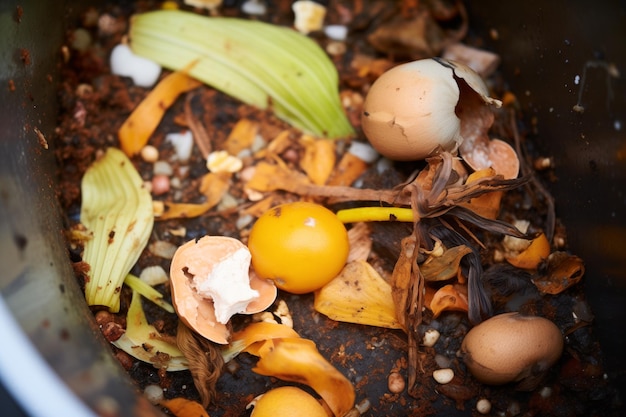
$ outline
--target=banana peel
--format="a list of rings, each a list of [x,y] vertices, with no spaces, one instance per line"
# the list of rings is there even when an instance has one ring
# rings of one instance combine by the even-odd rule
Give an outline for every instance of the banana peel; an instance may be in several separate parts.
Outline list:
[[[334,320],[395,329],[403,329],[396,317],[395,306],[393,300],[391,287],[371,265],[361,259],[348,263],[336,278],[315,293],[314,309]]]

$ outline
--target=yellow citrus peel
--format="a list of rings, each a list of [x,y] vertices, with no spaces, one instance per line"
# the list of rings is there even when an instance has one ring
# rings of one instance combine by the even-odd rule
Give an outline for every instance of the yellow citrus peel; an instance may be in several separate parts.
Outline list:
[[[303,383],[314,389],[321,397],[336,416],[342,416],[354,407],[355,391],[350,381],[321,355],[313,341],[300,338],[274,338],[262,342],[258,350],[259,359],[253,371],[262,375],[275,377],[285,381]]]
[[[334,320],[395,329],[401,329],[402,327],[396,317],[391,287],[370,264],[362,260],[357,260],[347,264],[338,276],[315,293],[314,309]]]

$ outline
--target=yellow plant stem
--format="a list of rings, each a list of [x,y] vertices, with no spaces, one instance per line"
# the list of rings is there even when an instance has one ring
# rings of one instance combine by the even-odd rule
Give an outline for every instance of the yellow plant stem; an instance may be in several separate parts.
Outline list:
[[[413,222],[414,218],[413,212],[411,208],[390,207],[360,207],[355,208],[339,210],[336,214],[340,221],[344,223],[368,222],[375,221],[390,221]]]

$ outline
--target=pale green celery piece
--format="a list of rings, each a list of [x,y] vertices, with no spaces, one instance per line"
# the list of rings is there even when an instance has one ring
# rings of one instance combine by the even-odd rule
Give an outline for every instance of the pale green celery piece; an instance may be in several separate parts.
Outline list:
[[[241,353],[246,347],[245,340],[237,340],[235,341],[231,341],[226,347],[222,349],[221,353],[224,361],[226,363],[233,359]]]
[[[166,301],[162,299],[163,295],[158,291],[135,275],[129,274],[125,277],[124,283],[133,290],[137,292],[147,299],[165,310],[170,313],[174,313],[175,311],[172,305]]]
[[[149,192],[144,186],[144,182],[126,155],[119,149],[109,148],[103,156],[92,164],[84,175],[81,185],[82,201],[80,220],[92,237],[84,243],[83,261],[90,265],[85,285],[85,296],[88,304],[106,306],[112,312],[119,312],[121,287],[126,276],[134,265],[148,242],[154,221],[152,198]]]
[[[188,362],[176,345],[165,340],[159,332],[153,326],[148,323],[143,310],[141,302],[141,296],[137,291],[133,291],[131,302],[127,315],[127,325],[125,333],[117,340],[111,343],[137,359],[153,365],[157,368],[169,371],[178,371],[188,369]]]
[[[257,21],[220,17],[207,17],[184,11],[161,10],[133,16],[130,31],[131,47],[136,54],[151,59],[172,70],[182,70],[195,61],[195,65],[188,71],[190,75],[244,102],[262,108],[270,106],[277,116],[308,133],[323,137],[336,138],[351,136],[354,132],[344,112],[338,92],[338,73],[333,63],[322,49],[311,39],[291,29]]]

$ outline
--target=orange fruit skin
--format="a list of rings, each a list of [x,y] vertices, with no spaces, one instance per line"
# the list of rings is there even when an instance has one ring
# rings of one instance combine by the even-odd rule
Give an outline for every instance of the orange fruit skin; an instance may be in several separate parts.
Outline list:
[[[299,388],[288,386],[283,386],[269,391],[264,394],[256,401],[250,417],[328,417],[328,415],[320,403],[311,395]]]
[[[303,294],[317,290],[337,276],[346,263],[349,250],[349,243],[346,228],[333,212],[318,204],[306,202],[296,202],[276,206],[262,215],[253,226],[250,233],[248,244],[252,257],[252,266],[259,277],[272,280],[279,289],[295,294]]]

